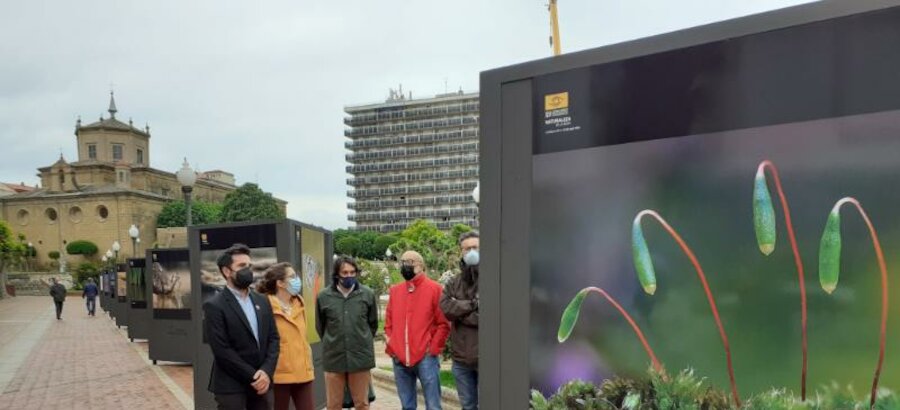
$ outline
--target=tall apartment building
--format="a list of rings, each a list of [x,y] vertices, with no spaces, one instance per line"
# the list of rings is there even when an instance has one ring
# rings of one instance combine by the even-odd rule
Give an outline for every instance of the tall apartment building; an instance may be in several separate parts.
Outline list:
[[[347,206],[356,213],[349,215],[349,220],[356,223],[354,230],[389,232],[402,230],[417,219],[432,221],[441,229],[446,230],[459,223],[478,227],[477,205],[471,196],[478,180],[479,124],[479,93],[462,93],[439,94],[433,98],[419,99],[407,98],[401,91],[393,92],[385,103],[344,107],[348,116],[343,120],[347,128],[344,135],[350,139],[344,146],[352,152],[346,155],[349,188],[348,195],[352,200]]]

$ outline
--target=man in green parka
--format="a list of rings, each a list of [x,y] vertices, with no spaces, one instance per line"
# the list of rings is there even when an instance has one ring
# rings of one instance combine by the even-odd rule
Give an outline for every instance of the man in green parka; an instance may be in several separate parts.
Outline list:
[[[374,343],[373,339],[378,327],[378,317],[377,304],[373,291],[357,281],[358,265],[351,257],[342,256],[335,259],[332,276],[332,284],[318,294],[316,306],[316,329],[322,340],[323,346],[323,368],[324,366],[328,410],[342,409],[345,386],[349,386],[350,393],[356,409],[361,410],[369,409],[368,393],[371,369],[375,367]]]

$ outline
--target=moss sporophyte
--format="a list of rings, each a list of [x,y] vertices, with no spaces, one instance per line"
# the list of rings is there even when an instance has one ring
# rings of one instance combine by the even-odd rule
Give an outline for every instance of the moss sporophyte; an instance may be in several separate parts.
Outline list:
[[[886,332],[889,308],[888,299],[888,279],[886,266],[883,253],[877,233],[870,219],[859,201],[851,197],[846,197],[837,201],[828,216],[820,244],[819,255],[819,279],[822,287],[829,295],[836,290],[839,278],[841,251],[841,225],[840,210],[843,204],[852,204],[858,211],[869,230],[880,271],[881,279],[881,313],[879,354],[870,395],[870,407],[874,408],[877,395],[877,389],[884,358],[886,339]]]
[[[601,288],[595,287],[587,287],[578,292],[563,312],[558,333],[558,341],[561,343],[567,340],[571,334],[578,319],[583,302],[588,293],[594,292],[602,296],[617,309],[630,325],[636,334],[644,348],[650,358],[653,368],[658,372],[663,374],[664,370],[639,327],[623,307],[611,296],[606,291]]]
[[[768,160],[764,160],[758,166],[754,182],[753,197],[753,221],[758,247],[763,254],[768,256],[775,250],[776,238],[776,219],[774,207],[767,183],[765,172],[768,168],[771,174],[782,208],[789,240],[792,249],[798,276],[801,304],[801,347],[802,353],[801,376],[801,400],[806,400],[808,359],[807,328],[807,299],[804,270],[795,235],[788,203],[784,193],[778,171],[774,164]]]
[[[652,260],[643,232],[641,223],[643,216],[649,216],[658,221],[677,243],[693,265],[706,295],[725,350],[732,396],[738,408],[741,404],[735,381],[729,342],[720,318],[716,304],[705,275],[695,255],[678,233],[656,212],[652,210],[643,210],[634,217],[632,235],[632,247],[635,266],[639,280],[646,293],[653,295],[656,290],[656,279]]]

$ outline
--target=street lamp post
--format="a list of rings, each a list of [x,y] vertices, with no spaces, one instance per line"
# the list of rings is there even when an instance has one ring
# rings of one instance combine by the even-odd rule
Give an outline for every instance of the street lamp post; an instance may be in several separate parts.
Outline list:
[[[133,247],[132,252],[133,250],[133,257],[136,258],[137,256],[136,247],[136,243],[139,238],[140,231],[139,230],[135,224],[132,224],[129,229],[128,233],[131,238]]]
[[[30,272],[31,270],[31,262],[32,256],[34,252],[33,243],[29,241],[27,245],[28,247],[26,255],[26,267]]]
[[[109,262],[110,261],[112,260],[113,256],[112,250],[108,249],[105,254],[105,261]]]
[[[117,239],[112,245],[112,250],[114,253],[114,262],[117,263],[118,261],[118,254],[121,249],[121,245]]]
[[[181,168],[176,173],[177,179],[182,186],[182,192],[183,192],[186,209],[186,226],[190,226],[192,223],[192,219],[191,196],[192,190],[197,178],[196,172],[191,168],[188,162],[185,158]]]

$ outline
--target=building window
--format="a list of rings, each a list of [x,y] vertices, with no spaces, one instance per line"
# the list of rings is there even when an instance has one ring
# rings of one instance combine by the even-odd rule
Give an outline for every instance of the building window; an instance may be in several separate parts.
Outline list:
[[[28,211],[24,209],[20,209],[17,213],[17,219],[19,224],[23,226],[28,225],[29,213]]]
[[[69,209],[69,218],[71,222],[75,223],[79,223],[82,221],[83,213],[83,212],[80,207],[76,206],[74,206]]]
[[[54,223],[57,219],[58,215],[56,210],[52,208],[47,208],[45,211],[45,215],[49,221],[50,223]]]
[[[65,182],[65,175],[63,170],[60,170],[59,173],[59,180],[61,187],[64,186]]]
[[[125,182],[124,177],[124,172],[120,171],[116,174],[118,174],[118,181],[121,182]]]
[[[139,164],[143,164],[144,162],[144,154],[142,149],[137,149],[137,161],[135,161]]]
[[[112,145],[113,156],[113,160],[116,161],[121,161],[123,158],[123,146],[118,144],[113,144],[115,145]]]
[[[92,144],[88,145],[88,155],[89,159],[96,160],[97,158],[97,148],[95,144]]]
[[[100,221],[104,221],[108,218],[109,214],[109,213],[108,209],[104,206],[103,205],[99,205],[96,209],[97,213],[97,216]]]

